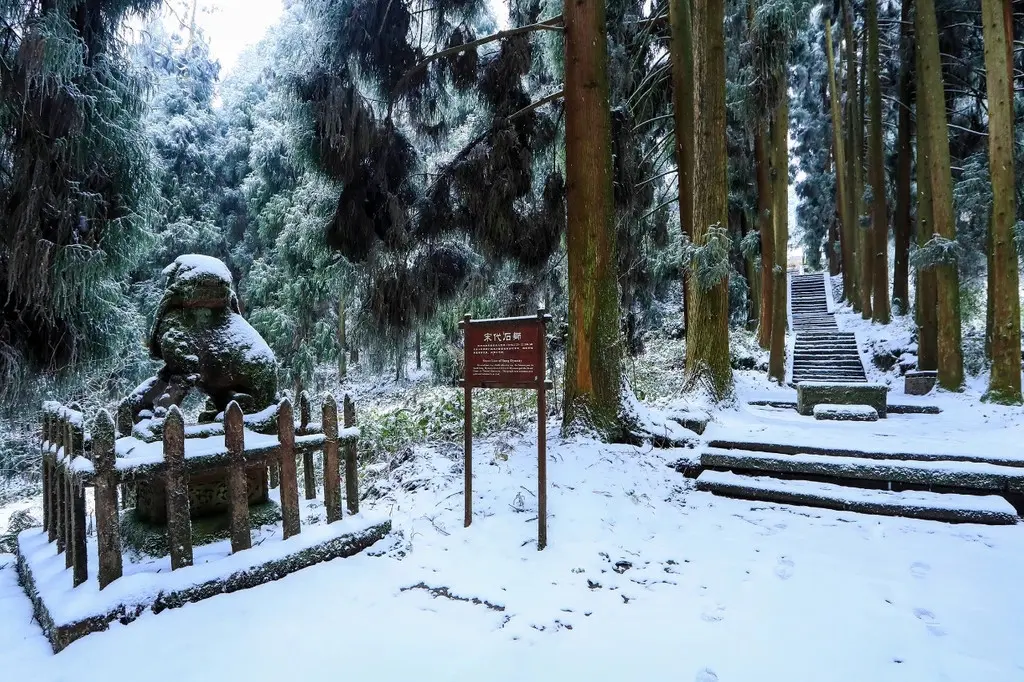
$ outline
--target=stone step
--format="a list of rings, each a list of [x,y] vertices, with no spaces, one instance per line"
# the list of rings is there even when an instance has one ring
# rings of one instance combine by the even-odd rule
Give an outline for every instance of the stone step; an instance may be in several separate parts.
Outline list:
[[[801,367],[809,369],[821,369],[826,370],[830,368],[835,368],[838,370],[847,370],[851,369],[862,370],[864,366],[855,358],[830,359],[810,358],[798,358],[794,360],[794,367]]]
[[[962,491],[989,492],[1019,494],[1024,492],[1024,468],[984,463],[949,461],[910,461],[895,459],[877,459],[807,454],[782,454],[715,448],[708,448],[701,456],[701,467],[723,470],[823,477],[838,479],[870,481],[877,483],[895,483],[927,489],[938,487]]]
[[[845,448],[808,442],[786,443],[767,442],[748,439],[716,439],[709,442],[708,446],[714,448],[778,454],[810,454],[879,460],[973,462],[997,464],[1024,468],[1024,460],[1019,455],[1015,458],[1002,455],[983,455],[948,452],[937,453],[906,451],[886,452],[879,450]]]
[[[858,354],[806,354],[796,353],[793,360],[798,363],[825,366],[832,366],[832,363],[843,364],[851,364],[858,367],[862,367]]]
[[[801,480],[784,480],[761,476],[743,476],[728,472],[703,471],[696,481],[697,489],[724,496],[772,502],[786,503],[881,515],[908,517],[953,522],[996,524],[1015,524],[1018,519],[1015,509],[1004,498],[993,495],[984,496],[908,491],[895,492],[860,488]]]

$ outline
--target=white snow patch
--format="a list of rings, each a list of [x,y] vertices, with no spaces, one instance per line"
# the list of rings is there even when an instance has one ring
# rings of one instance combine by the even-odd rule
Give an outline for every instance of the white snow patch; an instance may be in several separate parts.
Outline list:
[[[200,278],[214,277],[229,284],[233,284],[233,276],[224,262],[217,258],[198,254],[185,254],[177,257],[173,263],[164,268],[162,274],[166,276],[175,273],[177,281],[188,281]]]

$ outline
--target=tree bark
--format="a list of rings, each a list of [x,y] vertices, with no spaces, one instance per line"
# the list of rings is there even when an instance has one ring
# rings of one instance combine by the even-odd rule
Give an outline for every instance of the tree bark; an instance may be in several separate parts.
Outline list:
[[[766,350],[770,348],[772,327],[773,283],[772,271],[775,260],[774,252],[775,248],[772,211],[772,188],[768,152],[768,145],[763,122],[756,122],[754,136],[755,167],[757,188],[757,223],[760,235],[761,257],[760,320],[758,330],[758,340],[760,347]]]
[[[830,107],[832,119],[837,195],[837,212],[841,225],[841,233],[840,242],[842,258],[842,270],[844,289],[844,297],[849,301],[855,299],[851,295],[855,287],[854,282],[856,269],[854,240],[855,228],[851,211],[849,180],[850,176],[843,139],[838,85],[836,80],[834,54],[830,23],[826,20],[825,31],[829,78]]]
[[[616,236],[612,198],[612,166],[605,0],[564,0],[566,174],[567,178],[567,253],[569,281],[568,344],[565,368],[565,397],[563,418],[565,429],[592,429],[605,438],[614,439],[621,435],[620,413],[622,381],[616,258]]]
[[[672,64],[673,101],[678,183],[680,225],[685,239],[692,240],[693,204],[693,166],[694,144],[693,117],[693,43],[690,0],[671,0],[669,7],[670,29],[671,35],[670,52]],[[683,290],[683,318],[684,330],[688,325],[687,293],[690,286],[689,275],[684,275]]]
[[[338,366],[339,378],[343,380],[347,377],[347,341],[346,318],[346,301],[344,296],[339,299],[338,310],[338,329],[337,338],[339,349]]]
[[[911,189],[913,154],[912,144],[913,136],[911,111],[914,95],[914,81],[913,56],[914,52],[911,13],[912,0],[903,0],[901,10],[900,39],[900,66],[898,86],[898,107],[897,152],[895,209],[893,224],[894,242],[894,274],[892,292],[893,308],[897,314],[906,314],[909,304],[909,249],[911,234]]]
[[[871,235],[873,263],[872,270],[872,320],[884,324],[890,323],[890,304],[888,282],[888,212],[885,179],[885,169],[879,54],[878,0],[867,0],[867,73],[870,115],[869,150],[869,181],[872,188],[871,217]]]
[[[788,162],[788,129],[789,119],[788,78],[784,77],[782,90],[779,94],[779,103],[772,120],[771,129],[773,200],[772,215],[775,259],[772,272],[773,284],[772,328],[769,358],[769,378],[781,384],[785,379],[785,339],[787,324],[787,300],[788,296],[787,277],[788,255],[788,191],[789,185]],[[787,67],[783,65],[783,69],[788,73]]]
[[[756,329],[760,314],[760,277],[757,266],[757,261],[752,257],[745,257],[744,261],[746,277],[748,284],[748,295],[749,305],[746,328],[751,331]],[[742,211],[740,218],[742,237],[750,233],[750,223],[747,211]]]
[[[918,268],[916,278],[916,304],[915,308],[918,333],[918,370],[936,370],[938,365],[937,337],[936,276],[934,270]],[[919,247],[925,246],[934,233],[930,185],[930,150],[928,113],[927,102],[919,96],[916,102],[918,141],[917,176],[917,242]],[[921,51],[915,47],[915,63],[917,72],[921,73]]]
[[[921,53],[919,83],[919,98],[926,102],[928,127],[930,196],[932,207],[933,230],[936,235],[951,241],[957,239],[953,205],[950,157],[940,54],[934,0],[919,0],[917,10],[917,44]],[[938,384],[948,390],[960,390],[963,383],[963,371],[958,269],[956,263],[941,263],[935,269],[937,288],[937,324]]]
[[[862,31],[862,54],[863,61],[859,74],[859,82],[857,111],[855,133],[855,148],[857,152],[855,171],[855,181],[858,222],[860,226],[858,233],[860,244],[859,248],[861,311],[863,319],[872,319],[873,259],[874,246],[864,200],[866,148],[865,139],[866,115],[866,74],[868,31]]]
[[[1015,177],[1013,152],[1014,130],[1012,35],[1013,20],[1011,0],[982,0],[982,17],[989,117],[989,158],[993,197],[990,225],[990,269],[988,275],[990,285],[989,308],[992,312],[991,349],[992,368],[987,397],[998,402],[1021,403],[1021,334],[1018,261],[1014,246],[1012,230],[1016,217]]]
[[[698,245],[706,244],[711,227],[727,225],[727,185],[724,8],[724,0],[693,0],[694,69],[694,104],[695,138],[702,143],[694,149],[694,201],[693,242]],[[732,376],[729,355],[727,277],[706,291],[696,284],[690,288],[690,324],[687,330],[686,376],[688,386],[705,388],[715,399],[724,399],[732,393]]]
[[[850,263],[849,287],[844,288],[844,298],[851,303],[854,311],[860,312],[862,305],[859,262],[862,258],[860,230],[857,170],[859,155],[856,132],[858,116],[857,111],[857,80],[856,47],[853,31],[853,17],[849,0],[843,0],[844,23],[844,40],[846,59],[846,91],[847,97],[846,108],[847,118],[846,141],[846,161],[847,213],[850,223],[849,233],[851,237],[849,247],[852,256]]]

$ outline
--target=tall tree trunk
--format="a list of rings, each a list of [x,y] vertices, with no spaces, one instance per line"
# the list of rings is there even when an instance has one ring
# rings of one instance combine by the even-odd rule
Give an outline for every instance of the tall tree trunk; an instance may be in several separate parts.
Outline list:
[[[861,269],[860,277],[861,311],[863,319],[872,319],[872,290],[873,286],[874,246],[864,200],[865,186],[866,147],[865,140],[866,111],[867,31],[862,31],[862,62],[859,74],[859,84],[855,136],[854,142],[857,153],[855,172],[856,202],[859,227],[858,233],[860,246],[858,259]]]
[[[934,269],[918,267],[916,273],[916,302],[915,311],[918,334],[918,370],[936,370],[938,366],[937,335],[936,274]],[[916,103],[917,134],[917,247],[924,247],[934,234],[934,222],[932,216],[930,169],[929,113],[926,100],[918,96]],[[915,48],[915,64],[917,73],[921,73],[921,51]]]
[[[951,242],[957,238],[953,205],[951,169],[943,83],[934,0],[919,0],[916,14],[917,22],[917,43],[921,53],[919,84],[919,98],[927,102],[930,189],[934,234]],[[947,390],[959,390],[963,383],[963,370],[958,272],[956,263],[946,263],[936,266],[937,296],[937,309],[938,383]]]
[[[712,227],[727,225],[727,180],[724,15],[724,0],[693,0],[694,68],[694,103],[695,139],[702,143],[694,148],[694,244],[705,245]],[[724,399],[732,393],[732,377],[729,354],[727,277],[705,291],[697,281],[690,289],[690,322],[687,332],[686,374],[688,387],[705,387],[715,398]]]
[[[990,284],[989,308],[992,312],[991,350],[992,368],[987,397],[998,402],[1021,403],[1021,336],[1018,262],[1012,235],[1016,214],[1013,147],[1014,133],[1012,34],[1013,21],[1011,0],[982,0],[982,16],[989,116],[989,157],[993,199],[990,227],[990,266],[988,277]]]
[[[415,354],[416,370],[422,370],[421,353],[421,330],[417,327],[415,334]]]
[[[830,23],[826,19],[826,52],[828,61],[830,105],[832,119],[837,195],[837,211],[841,224],[841,235],[840,242],[842,258],[842,269],[844,289],[844,296],[849,302],[854,300],[856,271],[854,238],[856,229],[851,209],[849,180],[850,176],[843,136],[838,87],[836,78],[833,46]]]
[[[772,323],[773,287],[772,271],[775,260],[775,245],[773,228],[771,171],[768,156],[768,142],[765,133],[765,126],[763,122],[755,122],[754,142],[755,170],[757,189],[757,223],[759,231],[761,248],[761,277],[758,340],[760,347],[766,350],[770,348]]]
[[[872,188],[871,219],[873,266],[872,294],[872,320],[884,324],[890,323],[890,306],[888,282],[888,212],[885,179],[885,170],[879,52],[878,0],[867,0],[867,73],[870,113],[869,150],[869,180]]]
[[[690,0],[671,0],[669,7],[670,28],[671,34],[670,51],[672,66],[673,98],[679,200],[678,204],[682,233],[687,240],[693,240],[693,159],[695,142],[693,124],[693,44]],[[688,275],[684,275],[683,288],[683,300],[684,330],[688,325],[688,292],[690,284]]]
[[[343,380],[347,377],[347,341],[346,318],[346,301],[344,296],[339,298],[338,309],[338,325],[337,338],[339,350],[338,365],[339,378]]]
[[[605,4],[603,0],[564,0],[566,173],[567,177],[567,246],[569,298],[568,315],[569,336],[565,370],[564,428],[594,429],[605,438],[615,439],[621,434],[620,415],[622,382],[616,259],[616,236],[612,198],[611,118],[610,114]]]
[[[761,116],[754,123],[753,139],[755,164],[755,176],[757,192],[756,223],[760,238],[761,274],[759,321],[757,334],[759,346],[769,351],[771,342],[773,290],[774,240],[772,225],[772,189],[768,151],[767,126]],[[754,11],[754,0],[748,0],[748,24],[753,23]]]
[[[853,15],[849,0],[843,0],[844,23],[844,41],[846,61],[846,104],[847,124],[846,135],[847,197],[847,214],[850,218],[851,230],[850,248],[852,252],[850,280],[851,288],[844,292],[844,296],[851,304],[855,311],[860,312],[862,305],[860,281],[860,262],[862,258],[857,173],[859,154],[856,142],[858,92],[857,83],[857,52],[853,29]]]
[[[911,110],[914,96],[913,39],[911,10],[912,0],[903,0],[901,10],[900,39],[900,66],[898,86],[898,115],[895,211],[893,224],[894,242],[894,275],[892,293],[893,306],[897,314],[906,314],[909,304],[909,247],[911,235],[911,189],[913,156],[912,143],[913,136]]]
[[[748,298],[749,304],[746,328],[753,331],[758,323],[760,311],[760,276],[755,258],[751,257],[745,257],[745,271],[748,284]],[[750,222],[747,212],[743,211],[740,216],[741,232],[744,238],[750,231]]]
[[[779,103],[772,119],[771,130],[773,201],[772,217],[774,238],[773,293],[772,328],[769,358],[769,377],[781,384],[785,379],[785,341],[787,321],[788,212],[789,183],[788,162],[788,126],[789,122],[788,77],[784,76],[782,90],[779,94]],[[788,68],[783,64],[783,71],[788,74]]]

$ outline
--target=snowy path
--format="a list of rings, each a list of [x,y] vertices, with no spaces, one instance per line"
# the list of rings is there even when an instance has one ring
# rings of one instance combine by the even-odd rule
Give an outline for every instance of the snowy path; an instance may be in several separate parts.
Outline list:
[[[456,457],[426,449],[394,470],[392,492],[377,504],[404,533],[383,556],[362,556],[313,567],[260,588],[214,598],[86,637],[57,656],[52,656],[9,567],[0,571],[0,667],[15,680],[101,680],[122,672],[152,682],[193,679],[302,680],[474,680],[661,679],[732,682],[937,680],[998,682],[1024,679],[1024,595],[1017,586],[1024,571],[1024,526],[986,527],[886,518],[722,499],[698,491],[666,465],[683,452],[558,442],[556,429],[551,441],[549,549],[535,551],[535,456],[529,439],[508,445],[495,440],[479,441],[475,463],[476,515],[472,529],[461,528],[461,473]],[[423,589],[402,590],[420,583],[492,605],[435,597]]]

